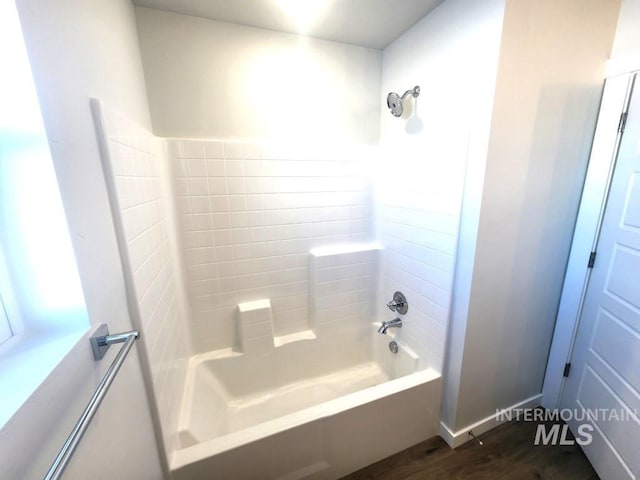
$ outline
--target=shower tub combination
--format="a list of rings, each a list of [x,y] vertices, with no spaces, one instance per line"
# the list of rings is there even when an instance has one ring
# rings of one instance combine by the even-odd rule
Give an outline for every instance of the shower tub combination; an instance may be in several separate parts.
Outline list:
[[[308,329],[282,336],[275,336],[270,300],[265,298],[236,305],[238,346],[198,354],[189,359],[181,407],[181,379],[169,383],[166,369],[188,355],[188,349],[150,364],[156,392],[163,392],[158,421],[162,426],[173,480],[238,479],[336,479],[439,433],[441,377],[420,351],[421,358],[399,340],[389,348],[398,324],[383,326],[368,320],[374,309],[370,303],[375,296],[374,283],[363,282],[365,305],[356,317],[341,317],[333,310],[322,310],[322,303],[341,294],[345,286],[340,276],[331,284],[325,274],[335,268],[367,265],[362,274],[374,280],[375,264],[381,246],[376,244],[348,245],[311,249],[308,281],[310,305]],[[92,107],[96,122],[123,263],[134,318],[140,323],[144,348],[165,343],[152,339],[180,336],[179,319],[172,306],[175,284],[169,243],[169,210],[163,197],[162,149],[154,136],[93,100]],[[177,429],[173,420],[180,409]],[[163,348],[162,355],[172,352],[172,348]]]
[[[440,374],[430,368],[418,370],[419,358],[408,348],[400,343],[396,354],[387,347],[391,336],[376,334],[377,324],[371,324],[369,339],[356,355],[326,355],[334,350],[327,339],[302,340],[280,346],[262,355],[248,355],[225,349],[193,356],[189,365],[180,422],[180,449],[174,452],[169,464],[175,480],[192,480],[216,478],[267,479],[338,478],[428,438],[438,434],[441,383]]]

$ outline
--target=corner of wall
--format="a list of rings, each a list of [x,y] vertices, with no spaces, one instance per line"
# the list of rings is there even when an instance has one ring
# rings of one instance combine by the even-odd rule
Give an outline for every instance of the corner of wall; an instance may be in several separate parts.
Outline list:
[[[532,4],[507,2],[484,183],[463,350],[451,367],[457,374],[461,364],[455,411],[446,414],[449,428],[462,429],[494,411],[540,393],[547,351],[550,343],[572,229],[598,105],[605,59],[602,55],[611,45],[616,5],[605,1],[588,3],[593,12],[585,13],[585,2],[574,1],[561,3],[546,0]],[[576,51],[574,38],[590,38]],[[594,29],[592,17],[602,20]],[[545,62],[547,69],[539,69],[540,62]]]

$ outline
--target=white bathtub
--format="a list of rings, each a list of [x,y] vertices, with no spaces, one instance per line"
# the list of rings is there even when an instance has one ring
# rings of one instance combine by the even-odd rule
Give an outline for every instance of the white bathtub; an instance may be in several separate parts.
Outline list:
[[[179,436],[182,448],[173,453],[170,463],[173,478],[177,480],[221,479],[292,480],[302,478],[331,479],[340,477],[417,443],[438,433],[441,386],[440,374],[429,368],[418,370],[419,358],[403,345],[395,355],[386,347],[393,337],[375,334],[358,349],[345,354],[322,340],[304,340],[285,344],[262,356],[243,355],[231,350],[220,350],[196,356],[190,360],[181,415]]]

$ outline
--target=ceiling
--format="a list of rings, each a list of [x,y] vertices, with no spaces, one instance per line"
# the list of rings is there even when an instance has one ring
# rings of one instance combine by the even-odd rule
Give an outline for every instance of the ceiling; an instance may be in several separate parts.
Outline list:
[[[255,27],[297,34],[380,49],[384,48],[421,19],[444,0],[132,0],[135,5],[149,7],[171,12]]]

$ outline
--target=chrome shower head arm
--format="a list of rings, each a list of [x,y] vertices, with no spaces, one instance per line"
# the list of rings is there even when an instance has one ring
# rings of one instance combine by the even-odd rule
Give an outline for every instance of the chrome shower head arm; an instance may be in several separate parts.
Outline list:
[[[405,101],[404,100],[407,96],[411,94],[414,98],[418,97],[420,93],[420,87],[418,86],[416,86],[412,89],[408,89],[410,90],[405,91],[401,98],[401,101]]]

